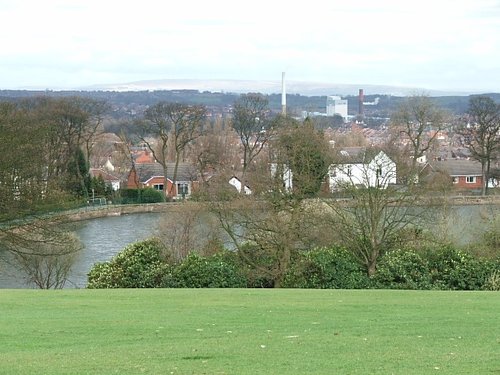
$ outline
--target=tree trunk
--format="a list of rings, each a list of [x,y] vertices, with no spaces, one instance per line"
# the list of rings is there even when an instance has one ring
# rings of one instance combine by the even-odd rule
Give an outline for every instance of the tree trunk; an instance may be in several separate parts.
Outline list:
[[[376,271],[376,260],[371,260],[367,265],[367,272],[369,277],[371,277],[375,275]]]

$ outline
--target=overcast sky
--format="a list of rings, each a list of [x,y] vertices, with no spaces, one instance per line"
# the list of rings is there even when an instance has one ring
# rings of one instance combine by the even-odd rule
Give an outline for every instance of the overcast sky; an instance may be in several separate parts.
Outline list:
[[[142,80],[167,79],[206,79],[281,80],[281,71],[286,71],[288,80],[344,84],[380,84],[446,90],[500,92],[500,0],[355,0],[327,0],[287,1],[257,0],[248,1],[228,0],[133,0],[0,0],[0,89],[29,88],[76,88],[97,84],[124,83]]]

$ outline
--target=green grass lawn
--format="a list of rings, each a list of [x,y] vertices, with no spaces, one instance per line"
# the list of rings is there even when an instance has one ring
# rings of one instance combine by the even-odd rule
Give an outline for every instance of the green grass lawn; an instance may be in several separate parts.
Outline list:
[[[206,289],[151,289],[147,290],[72,290],[50,291],[22,290],[0,290],[0,374],[500,374],[500,292],[473,292],[302,290]]]

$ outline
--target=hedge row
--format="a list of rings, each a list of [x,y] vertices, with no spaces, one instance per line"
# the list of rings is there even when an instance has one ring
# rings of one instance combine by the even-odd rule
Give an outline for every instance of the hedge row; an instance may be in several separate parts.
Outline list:
[[[444,246],[419,252],[398,250],[385,254],[381,259],[374,277],[369,278],[351,253],[341,247],[321,248],[299,254],[293,261],[281,286],[289,288],[353,289],[366,288],[399,289],[476,290],[500,290],[500,259],[494,260],[478,259],[467,253],[448,246]],[[108,262],[95,264],[88,275],[88,288],[235,288],[268,286],[272,284],[265,280],[257,279],[238,259],[237,253],[226,251],[205,258],[193,253],[176,265],[168,260],[168,253],[158,239],[150,239],[130,245]]]

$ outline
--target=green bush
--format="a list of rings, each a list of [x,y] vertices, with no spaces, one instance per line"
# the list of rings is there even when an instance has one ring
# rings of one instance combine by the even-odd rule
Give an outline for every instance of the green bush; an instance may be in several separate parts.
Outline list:
[[[370,281],[363,269],[349,251],[341,247],[332,247],[330,248],[320,248],[299,254],[298,258],[294,260],[293,264],[289,271],[286,275],[283,284],[284,287],[292,288],[343,289],[353,289],[366,288],[370,286]]]
[[[431,275],[429,271],[429,265],[427,260],[411,250],[395,250],[385,254],[378,264],[377,271],[373,278],[373,280],[378,288],[403,289],[432,289],[432,284]]]
[[[153,203],[157,203],[164,202],[165,198],[164,193],[160,191],[152,188],[146,188],[144,189],[122,189],[119,191],[120,197],[119,201],[123,204]]]
[[[165,197],[162,191],[156,190],[152,188],[147,188],[142,190],[140,199],[142,204],[143,203],[158,203],[163,202],[165,201]]]
[[[163,256],[164,252],[163,244],[158,239],[150,239],[143,241],[134,243],[128,246],[114,257],[111,261],[97,264],[91,269],[88,275],[88,288],[145,288],[156,287],[165,281],[166,277],[171,271],[171,267],[165,261]]]
[[[484,259],[476,258],[470,254],[449,246],[445,246],[427,252],[427,254],[432,282],[435,288],[449,290],[481,290],[494,270],[494,262]]]
[[[239,271],[235,264],[231,262],[222,254],[216,254],[209,257],[202,257],[198,254],[192,253],[185,258],[173,271],[172,278],[173,283],[176,287],[197,288],[239,288],[246,287],[246,281]]]

